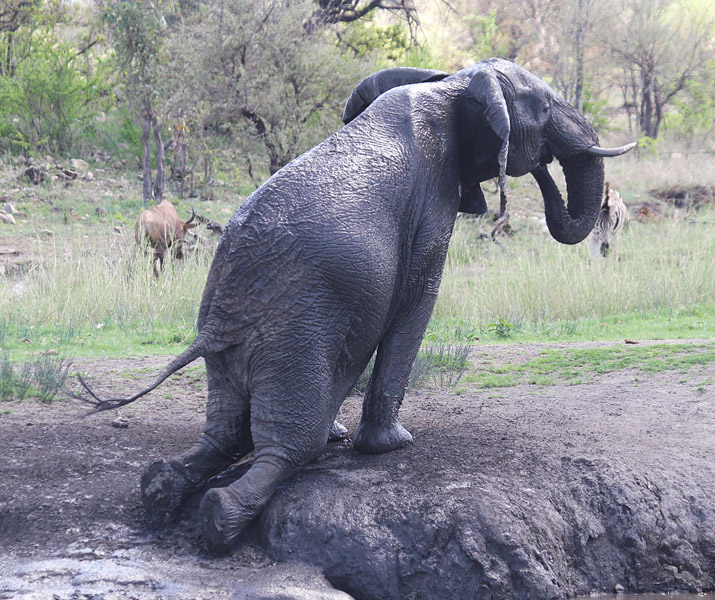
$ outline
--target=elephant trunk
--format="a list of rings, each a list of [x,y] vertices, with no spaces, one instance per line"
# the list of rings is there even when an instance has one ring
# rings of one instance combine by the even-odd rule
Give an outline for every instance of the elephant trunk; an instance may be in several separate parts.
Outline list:
[[[549,174],[546,166],[539,166],[532,172],[541,190],[544,201],[546,222],[550,233],[554,239],[563,244],[577,244],[586,238],[593,228],[599,213],[604,193],[605,172],[602,158],[581,153],[560,161],[563,168],[567,186],[568,206],[565,205],[557,186]]]

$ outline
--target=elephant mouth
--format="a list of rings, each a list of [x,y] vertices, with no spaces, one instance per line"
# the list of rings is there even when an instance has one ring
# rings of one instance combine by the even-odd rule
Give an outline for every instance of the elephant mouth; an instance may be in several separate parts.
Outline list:
[[[537,163],[537,167],[541,167],[545,166],[549,164],[553,161],[554,156],[546,143],[541,148],[538,157]]]

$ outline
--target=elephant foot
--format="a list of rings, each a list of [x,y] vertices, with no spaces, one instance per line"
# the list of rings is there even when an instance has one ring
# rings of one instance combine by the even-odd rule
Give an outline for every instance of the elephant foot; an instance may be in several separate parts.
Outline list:
[[[141,495],[146,514],[154,522],[168,523],[176,519],[183,501],[195,490],[196,486],[174,465],[158,459],[146,469],[141,479]]]
[[[361,453],[370,454],[375,454],[387,452],[401,448],[407,445],[412,444],[413,440],[412,436],[402,425],[397,422],[386,428],[373,424],[361,422],[355,435],[353,442],[353,448]]]
[[[199,514],[204,540],[209,551],[215,554],[224,554],[230,551],[235,545],[248,520],[241,509],[239,504],[228,488],[215,488],[206,492],[201,502]]]
[[[329,442],[339,441],[347,438],[348,431],[349,430],[336,420],[335,420],[332,425],[330,429],[328,440]]]

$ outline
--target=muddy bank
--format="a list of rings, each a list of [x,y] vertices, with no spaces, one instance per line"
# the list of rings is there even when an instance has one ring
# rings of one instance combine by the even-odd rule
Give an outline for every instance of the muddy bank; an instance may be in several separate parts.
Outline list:
[[[143,402],[121,411],[127,428],[111,426],[118,416],[110,413],[79,421],[80,407],[71,403],[3,403],[0,418],[0,479],[0,598],[193,598],[381,598],[564,598],[581,594],[616,591],[693,592],[715,589],[715,399],[710,388],[692,384],[715,376],[715,365],[690,373],[668,372],[650,376],[624,371],[581,385],[520,386],[490,390],[464,389],[461,394],[422,391],[406,397],[401,419],[416,439],[414,446],[381,457],[354,454],[348,442],[329,446],[319,460],[286,481],[236,553],[219,559],[204,553],[193,517],[196,501],[186,507],[178,525],[153,530],[143,518],[137,485],[143,467],[158,455],[169,456],[188,445],[201,429],[206,391],[204,378],[196,370],[180,374]],[[97,367],[105,386],[120,390],[131,388],[163,359],[104,361]],[[359,420],[360,398],[347,400],[340,418],[353,433]],[[297,560],[308,566],[282,566]]]

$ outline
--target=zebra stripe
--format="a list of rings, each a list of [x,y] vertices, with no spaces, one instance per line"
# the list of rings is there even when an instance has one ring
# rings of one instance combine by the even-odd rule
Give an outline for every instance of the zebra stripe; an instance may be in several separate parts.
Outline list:
[[[629,212],[619,193],[610,187],[607,182],[603,202],[595,226],[587,240],[587,245],[593,258],[606,257],[609,252],[611,244],[622,230],[628,227],[630,220]]]

